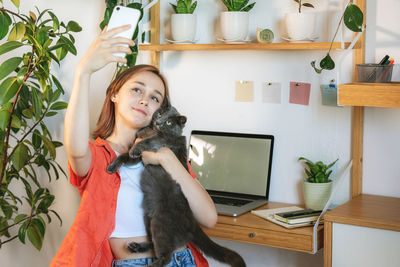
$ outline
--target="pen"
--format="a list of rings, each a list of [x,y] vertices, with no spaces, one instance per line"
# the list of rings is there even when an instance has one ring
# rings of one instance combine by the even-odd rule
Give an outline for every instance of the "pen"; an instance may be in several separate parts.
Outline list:
[[[376,76],[378,68],[379,67],[375,67],[368,77],[367,80],[367,82],[376,82]],[[379,65],[385,65],[385,63],[389,58],[389,56],[387,55],[385,55],[378,64]]]
[[[380,65],[384,65],[385,63],[389,58],[388,54],[387,56],[386,54],[383,59],[382,57],[382,60],[377,64]]]

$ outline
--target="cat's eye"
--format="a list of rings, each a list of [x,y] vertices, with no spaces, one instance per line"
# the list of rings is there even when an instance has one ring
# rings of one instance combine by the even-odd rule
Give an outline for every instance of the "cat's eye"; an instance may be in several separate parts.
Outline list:
[[[157,118],[160,118],[161,117],[161,113],[157,113]]]
[[[167,120],[166,123],[166,125],[170,126],[172,124],[171,121]]]

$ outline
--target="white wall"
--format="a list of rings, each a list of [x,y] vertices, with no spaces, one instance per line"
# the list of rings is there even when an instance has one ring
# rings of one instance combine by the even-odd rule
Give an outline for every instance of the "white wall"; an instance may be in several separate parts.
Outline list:
[[[271,200],[303,204],[301,186],[302,166],[296,159],[301,156],[328,161],[340,158],[334,170],[334,174],[346,164],[350,157],[351,108],[322,106],[319,85],[337,76],[335,70],[321,75],[316,75],[309,65],[309,61],[322,59],[327,51],[187,51],[187,52],[162,52],[161,69],[168,79],[173,104],[188,117],[185,135],[194,129],[273,134],[276,140],[272,170]],[[399,196],[399,167],[395,162],[399,145],[398,138],[400,131],[398,116],[400,111],[396,109],[378,109],[366,108],[363,192]],[[63,224],[61,228],[56,220],[48,226],[42,251],[38,252],[29,244],[24,246],[16,241],[5,245],[0,251],[1,266],[47,266],[55,254],[62,240],[72,223],[81,199],[65,178],[61,178],[50,186],[56,197],[54,208],[62,216]],[[102,19],[105,6],[103,1],[23,0],[21,9],[25,11],[37,6],[41,9],[50,8],[64,21],[75,20],[83,27],[83,31],[75,35],[78,55],[66,57],[61,67],[54,70],[67,92],[63,99],[69,100],[75,66],[99,30],[98,25]],[[376,61],[386,54],[399,58],[399,25],[389,18],[396,17],[395,10],[399,10],[399,1],[389,0],[377,2],[368,0],[368,11],[367,60]],[[323,266],[323,251],[314,255],[222,240],[216,240],[222,244],[231,247],[243,255],[249,266]],[[291,0],[259,1],[251,12],[250,27],[250,37],[254,38],[256,26],[274,30],[276,43],[283,32],[282,21],[284,13],[295,8]],[[223,8],[219,0],[200,0],[196,11],[198,18],[198,43],[206,43],[215,41],[214,31],[218,34],[218,14]],[[113,74],[113,66],[109,66],[92,77],[91,128],[95,125],[104,97],[106,88]],[[289,104],[289,81],[308,82],[312,84],[309,106]],[[247,103],[234,102],[234,83],[238,80],[254,80],[255,101]],[[280,82],[282,86],[282,104],[261,103],[261,82]],[[323,17],[328,6],[327,1],[309,1],[316,5],[320,18],[319,36],[321,41],[328,41],[327,20]],[[161,40],[168,36],[168,20],[171,10],[166,0],[162,0],[161,11],[162,31]],[[63,114],[50,121],[54,137],[63,140]],[[345,59],[341,73],[342,82],[350,82],[352,78],[352,59],[351,54]],[[349,180],[348,176],[335,203],[340,204],[349,198]],[[64,148],[59,148],[57,161],[66,168],[66,157]],[[142,52],[140,62],[147,62],[148,54]],[[337,59],[343,52],[333,51],[332,55]],[[219,266],[213,262],[211,266]]]

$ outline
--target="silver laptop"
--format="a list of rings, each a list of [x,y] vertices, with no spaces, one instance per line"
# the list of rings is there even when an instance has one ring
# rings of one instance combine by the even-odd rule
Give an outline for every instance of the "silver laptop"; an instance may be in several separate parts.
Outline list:
[[[248,134],[207,131],[201,131],[195,130],[191,132],[189,144],[189,158],[191,166],[194,172],[203,186],[211,196],[215,204],[218,214],[233,216],[237,216],[242,214],[267,203],[269,194],[271,170],[274,140],[274,136],[270,135]]]

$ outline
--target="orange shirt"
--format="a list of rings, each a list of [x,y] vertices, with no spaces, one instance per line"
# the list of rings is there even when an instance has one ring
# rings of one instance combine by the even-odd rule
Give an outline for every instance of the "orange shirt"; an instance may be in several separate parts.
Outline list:
[[[50,263],[51,267],[65,266],[72,267],[110,267],[114,258],[108,240],[115,226],[115,216],[117,199],[120,182],[119,172],[112,174],[107,173],[106,168],[116,157],[115,153],[106,141],[98,137],[94,144],[89,140],[89,147],[91,151],[92,157],[91,165],[88,174],[84,177],[77,176],[72,170],[69,164],[70,182],[73,186],[77,188],[81,197],[81,202],[75,219],[71,227],[61,245],[56,255]],[[202,267],[208,267],[207,261],[198,249],[191,244],[188,244],[193,254],[197,266]]]

